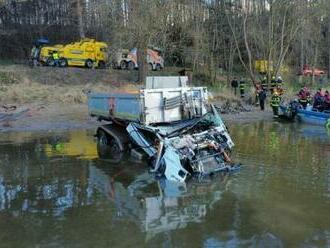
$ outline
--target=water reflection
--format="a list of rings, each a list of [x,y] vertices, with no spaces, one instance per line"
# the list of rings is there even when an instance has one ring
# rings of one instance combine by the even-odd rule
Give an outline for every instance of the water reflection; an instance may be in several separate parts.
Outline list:
[[[328,214],[330,194],[330,142],[326,132],[312,130],[303,126],[295,126],[278,123],[261,123],[233,126],[230,130],[237,143],[235,156],[244,166],[237,175],[219,175],[212,179],[192,180],[185,184],[178,184],[163,180],[157,180],[147,172],[145,165],[128,158],[118,164],[112,164],[98,159],[93,131],[82,130],[65,133],[39,134],[5,134],[0,136],[0,242],[5,246],[32,247],[36,246],[99,247],[119,246],[124,247],[150,246],[211,247],[224,247],[247,246],[268,247],[327,246],[330,242],[330,218]]]
[[[145,241],[151,240],[159,234],[186,228],[189,223],[201,223],[205,221],[208,209],[212,209],[214,204],[221,199],[222,192],[229,179],[228,177],[218,178],[201,182],[191,181],[190,185],[173,183],[165,180],[155,180],[154,176],[148,173],[144,165],[137,164],[130,160],[111,166],[105,162],[95,159],[97,153],[95,143],[90,132],[82,131],[61,135],[55,134],[49,137],[29,138],[23,143],[12,140],[7,140],[4,145],[0,146],[1,153],[0,176],[0,215],[6,213],[8,218],[17,218],[24,222],[24,216],[33,214],[42,220],[46,216],[57,222],[66,218],[68,213],[74,209],[78,210],[89,206],[95,211],[99,210],[98,205],[110,203],[111,215],[107,217],[114,223],[131,222],[135,224],[145,236]],[[0,220],[0,228],[4,229]]]

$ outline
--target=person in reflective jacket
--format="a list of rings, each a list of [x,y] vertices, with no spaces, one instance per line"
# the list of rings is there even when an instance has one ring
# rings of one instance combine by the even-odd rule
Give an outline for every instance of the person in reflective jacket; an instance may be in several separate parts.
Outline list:
[[[245,94],[245,82],[243,78],[240,80],[239,89],[240,87],[240,94],[241,98],[244,98]]]
[[[278,113],[279,107],[281,101],[281,97],[279,95],[277,91],[274,91],[272,96],[271,99],[271,106],[273,110],[274,117],[278,117]]]

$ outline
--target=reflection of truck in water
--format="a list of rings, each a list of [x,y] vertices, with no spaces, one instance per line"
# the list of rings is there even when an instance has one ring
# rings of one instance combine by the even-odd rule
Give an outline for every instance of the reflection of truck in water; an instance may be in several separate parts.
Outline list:
[[[70,44],[49,46],[42,46],[38,49],[40,49],[39,62],[43,65],[54,66],[57,62],[60,67],[73,66],[87,67],[88,68],[97,67],[104,68],[108,60],[107,49],[107,43],[97,41],[93,39],[87,39],[87,38],[80,41],[71,43]],[[54,60],[53,55],[52,57],[53,52],[57,52],[59,57],[58,62]]]
[[[146,233],[146,239],[148,240],[159,234],[173,230],[182,229],[191,223],[202,223],[205,219],[207,212],[213,210],[213,205],[220,201],[222,197],[222,191],[218,180],[201,183],[192,183],[187,185],[166,180],[156,180],[147,172],[132,176],[128,175],[124,172],[120,174],[116,173],[112,175],[95,166],[89,166],[89,181],[91,185],[111,201],[115,204],[116,215],[115,219],[119,221],[123,219],[125,220],[129,219],[140,227],[142,231]]]
[[[226,127],[216,109],[213,105],[208,103],[208,93],[206,87],[187,87],[188,77],[147,77],[145,89],[140,90],[135,93],[89,93],[88,98],[89,115],[108,121],[111,123],[98,127],[96,135],[98,139],[99,153],[101,157],[111,153],[114,159],[120,159],[119,154],[130,149],[145,154],[153,171],[169,180],[181,182],[185,181],[190,174],[210,174],[220,171],[231,171],[239,168],[230,161],[229,153],[234,145]]]
[[[115,69],[121,69],[125,70],[126,69],[130,70],[137,69],[138,67],[137,54],[137,50],[138,49],[134,48],[130,51],[126,50],[128,49],[123,49],[116,51],[113,52],[112,67]],[[149,70],[160,70],[164,68],[164,60],[161,55],[161,51],[158,49],[154,48],[152,48],[147,49],[147,61],[149,68]]]

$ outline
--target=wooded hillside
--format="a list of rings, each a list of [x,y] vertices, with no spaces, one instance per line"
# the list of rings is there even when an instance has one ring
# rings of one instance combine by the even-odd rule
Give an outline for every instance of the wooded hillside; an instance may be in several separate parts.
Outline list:
[[[126,48],[139,47],[142,55],[148,45],[153,45],[162,49],[166,65],[182,66],[194,68],[203,67],[211,73],[216,68],[222,67],[230,75],[233,70],[243,70],[253,80],[257,78],[252,66],[255,59],[264,59],[273,62],[276,74],[282,64],[290,66],[293,70],[297,70],[305,64],[315,67],[326,67],[330,70],[330,1],[326,0],[138,0],[2,0],[0,7],[0,58],[27,58],[34,41],[40,37],[46,37],[53,43],[64,43],[74,41],[84,37],[94,38],[108,42],[112,48]]]

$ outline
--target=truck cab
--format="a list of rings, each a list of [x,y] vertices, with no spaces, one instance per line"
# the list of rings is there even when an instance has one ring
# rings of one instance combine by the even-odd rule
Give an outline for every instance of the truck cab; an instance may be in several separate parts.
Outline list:
[[[52,66],[56,65],[51,55],[54,51],[58,52],[60,59],[59,57],[58,65],[61,67],[71,66],[75,66],[91,68],[95,67],[104,68],[108,60],[108,52],[107,54],[108,47],[106,43],[97,41],[93,39],[83,39],[83,40],[64,45],[59,44],[52,46],[42,46],[40,51],[39,62],[44,65]]]
[[[126,49],[122,49],[116,52],[115,53],[112,63],[113,68],[118,69],[118,68],[124,70],[126,69],[131,70],[138,69],[137,52],[137,48],[134,48],[130,50],[130,51]],[[147,61],[149,69],[150,70],[158,71],[164,68],[164,60],[162,56],[161,57],[161,53],[160,49],[153,48],[149,48],[148,50],[147,48]]]
[[[85,39],[78,42],[71,43],[62,47],[59,51],[59,54],[61,58],[60,66],[78,66],[90,68],[97,67],[101,67],[101,68],[105,67],[107,60],[107,48],[108,48],[107,44],[103,42],[99,42],[92,39]]]

